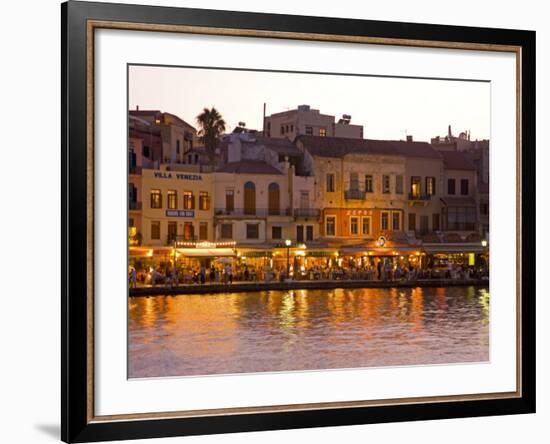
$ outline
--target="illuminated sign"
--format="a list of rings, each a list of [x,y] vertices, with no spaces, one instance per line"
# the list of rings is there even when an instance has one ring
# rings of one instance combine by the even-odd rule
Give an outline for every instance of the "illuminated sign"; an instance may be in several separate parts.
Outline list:
[[[380,247],[384,247],[386,243],[386,238],[384,236],[380,236],[377,241],[377,245]]]

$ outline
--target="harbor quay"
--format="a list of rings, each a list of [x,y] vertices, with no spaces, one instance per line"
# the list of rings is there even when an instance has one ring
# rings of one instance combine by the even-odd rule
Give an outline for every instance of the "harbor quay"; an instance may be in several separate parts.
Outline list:
[[[376,289],[401,288],[434,287],[440,288],[445,287],[457,287],[464,286],[489,287],[488,279],[476,278],[468,279],[426,279],[390,281],[344,280],[324,280],[312,281],[308,280],[277,282],[235,282],[230,284],[214,283],[168,286],[142,286],[129,289],[129,297],[143,297],[167,295],[188,295],[226,293],[239,293],[254,292],[300,290],[306,289],[317,290],[365,288]]]

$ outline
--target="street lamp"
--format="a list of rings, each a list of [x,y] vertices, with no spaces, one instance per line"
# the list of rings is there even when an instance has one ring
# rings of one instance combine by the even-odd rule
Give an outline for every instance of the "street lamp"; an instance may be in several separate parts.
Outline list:
[[[285,242],[285,244],[287,248],[287,267],[286,271],[287,279],[289,278],[290,264],[290,249],[291,243],[292,243],[290,239],[286,239]]]
[[[483,248],[487,247],[487,239],[486,241],[485,239],[481,241],[481,244]]]

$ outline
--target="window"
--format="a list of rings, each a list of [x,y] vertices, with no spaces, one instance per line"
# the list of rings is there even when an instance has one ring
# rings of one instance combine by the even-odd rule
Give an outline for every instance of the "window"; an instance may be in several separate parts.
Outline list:
[[[381,215],[381,229],[384,230],[389,230],[389,212],[382,212]]]
[[[279,185],[273,182],[269,184],[268,189],[268,211],[269,215],[276,215],[280,214],[280,194]]]
[[[128,221],[128,226],[131,227],[135,227],[134,222],[134,218],[129,218]]]
[[[187,240],[193,240],[194,238],[194,226],[192,222],[185,222],[184,225],[184,239]]]
[[[416,231],[416,214],[414,213],[409,213],[408,218],[408,230],[411,231]]]
[[[440,217],[439,213],[434,213],[432,217],[432,227],[433,231],[439,231],[440,229]]]
[[[160,221],[152,221],[151,224],[151,239],[155,240],[159,240],[160,238]]]
[[[297,225],[296,228],[296,241],[297,243],[301,243],[304,242],[304,226],[302,225]]]
[[[483,215],[488,215],[489,213],[489,204],[487,203],[480,203],[480,214]]]
[[[307,126],[306,125],[305,130],[306,135],[313,135],[313,128],[311,126]]]
[[[326,128],[320,128],[319,131],[319,136],[324,137],[328,134],[327,133]]]
[[[362,220],[362,234],[365,235],[370,235],[371,233],[371,218],[369,217],[363,217]]]
[[[393,212],[392,213],[392,230],[396,231],[400,231],[401,229],[401,213],[397,211]]]
[[[401,175],[396,175],[395,178],[395,190],[396,194],[403,194],[403,176]]]
[[[150,204],[151,208],[155,209],[159,209],[162,208],[162,196],[160,190],[156,189],[152,189],[150,193]]]
[[[472,231],[476,229],[476,209],[473,205],[472,207],[451,207],[447,208],[447,230],[468,231]]]
[[[168,190],[167,197],[168,197],[167,201],[167,205],[168,209],[176,209],[177,207],[177,192],[174,190]]]
[[[142,149],[142,156],[148,158],[150,157],[150,147],[148,146],[143,146]]]
[[[448,195],[455,195],[455,188],[456,182],[455,184],[455,179],[448,179],[448,189],[447,191]]]
[[[281,135],[284,135],[285,133],[285,128],[283,124],[281,127],[281,132],[280,130]]]
[[[350,217],[350,234],[353,235],[358,235],[359,233],[359,218],[354,216],[352,217]]]
[[[350,190],[357,191],[359,190],[359,181],[358,174],[355,172],[351,172],[350,175]]]
[[[259,237],[259,224],[257,223],[247,223],[246,226],[246,238],[249,239],[258,239]]]
[[[176,153],[179,154],[180,154],[180,142],[179,138],[176,142]]]
[[[206,222],[200,222],[199,225],[199,240],[207,240],[208,238],[208,223]]]
[[[309,207],[309,192],[307,191],[301,191],[300,194],[300,208],[303,209],[308,209]]]
[[[382,192],[385,194],[391,193],[390,192],[390,176],[388,175],[383,175],[383,188]]]
[[[246,182],[244,185],[244,214],[250,215],[254,215],[256,212],[255,186],[254,182]]]
[[[468,195],[469,193],[469,183],[468,179],[461,179],[460,185],[461,191],[461,195]]]
[[[294,132],[294,126],[292,123],[290,126],[290,132]]]
[[[334,192],[335,190],[335,175],[332,173],[330,173],[326,175],[326,191],[329,192]]]
[[[177,230],[177,223],[175,222],[168,222],[168,239],[167,239],[169,243],[173,242],[176,240]]]
[[[366,175],[365,178],[365,192],[370,193],[374,192],[373,191],[373,176],[371,175]]]
[[[420,197],[421,191],[421,177],[419,176],[412,176],[411,179],[411,183],[410,194],[412,198],[416,198]]]
[[[313,241],[313,226],[311,225],[307,225],[306,228],[306,241]]]
[[[326,224],[325,231],[326,236],[335,236],[336,221],[336,217],[334,216],[327,216],[325,226]]]
[[[221,224],[221,238],[224,239],[232,239],[233,237],[233,231],[232,229],[233,225],[229,223],[225,223],[227,224]]]
[[[435,177],[426,177],[425,182],[426,180],[426,186],[425,184],[426,190],[426,195],[428,196],[432,196],[436,194],[436,190]]]
[[[226,189],[226,211],[233,211],[234,209],[234,190],[230,189]]]
[[[184,192],[183,193],[183,208],[186,209],[194,209],[195,207],[195,203],[193,193],[190,191],[186,191]]]
[[[420,218],[420,232],[423,234],[427,233],[429,230],[429,225],[428,227],[429,219],[427,215],[421,215]]]
[[[209,210],[210,204],[210,200],[208,192],[200,192],[199,195],[199,209],[202,210]]]
[[[280,226],[272,226],[272,233],[271,238],[274,239],[282,239],[282,227]]]

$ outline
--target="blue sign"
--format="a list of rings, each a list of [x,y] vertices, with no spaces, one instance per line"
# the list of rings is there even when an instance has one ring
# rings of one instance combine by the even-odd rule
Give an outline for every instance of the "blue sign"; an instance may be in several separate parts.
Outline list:
[[[194,217],[194,210],[166,210],[166,216],[171,217]]]

